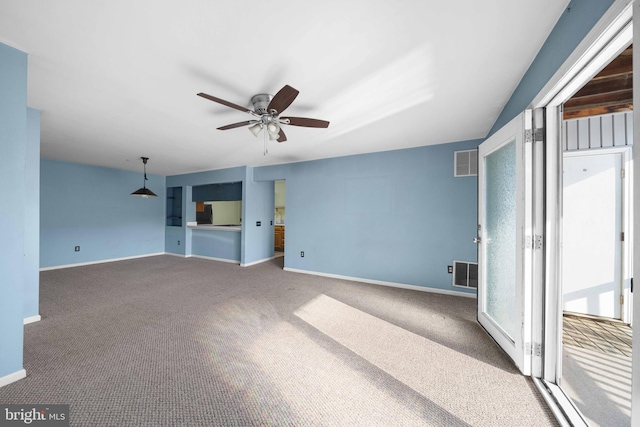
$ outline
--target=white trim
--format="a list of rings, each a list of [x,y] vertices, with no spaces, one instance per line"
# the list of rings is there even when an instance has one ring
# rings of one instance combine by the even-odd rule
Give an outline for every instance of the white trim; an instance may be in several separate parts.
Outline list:
[[[566,396],[559,387],[551,383],[532,377],[533,381],[535,385],[558,422],[563,427],[577,427],[581,426],[588,427],[581,413]],[[558,399],[562,400],[562,404],[559,404]],[[570,412],[568,415],[565,411],[566,409]]]
[[[283,270],[285,271],[325,277],[371,284],[404,289],[441,294],[454,296],[458,296],[470,298],[475,298],[477,297],[475,293],[462,292],[436,288],[412,285],[376,280],[326,273],[285,267]]]
[[[28,324],[37,322],[41,320],[41,316],[39,315],[35,315],[33,316],[27,317],[23,319],[23,325],[27,325]]]
[[[233,226],[211,225],[204,225],[187,225],[187,228],[194,230],[217,231],[228,231],[241,232],[242,230],[241,226]]]
[[[0,377],[0,387],[3,387],[26,377],[26,372],[25,368],[20,370],[2,377]]]
[[[259,264],[272,260],[276,258],[277,257],[274,256],[270,257],[255,261],[248,263],[240,263],[240,266],[243,267],[247,267]]]
[[[561,284],[562,265],[561,254],[562,218],[562,110],[561,105],[602,69],[633,41],[632,27],[633,11],[633,0],[616,0],[532,101],[528,108],[546,108],[546,191],[545,210],[546,218],[545,241],[545,266],[544,313],[545,323],[543,328],[544,368],[541,379],[554,383],[559,383],[562,370],[562,309]],[[536,331],[535,336],[540,334]]]
[[[160,252],[156,253],[140,255],[127,257],[99,260],[87,262],[72,264],[54,266],[46,267],[41,267],[38,271],[47,271],[60,269],[77,267],[98,264],[113,262],[142,258],[154,256],[163,255],[167,252]]]
[[[169,252],[165,252],[162,254],[167,255],[174,256],[182,258],[186,258],[189,256],[182,254],[178,254]]]
[[[606,12],[541,90],[531,103],[529,108],[537,108],[544,107],[554,104],[554,98],[562,95],[561,103],[570,97],[587,81],[608,64],[609,61],[603,62],[593,60],[603,53],[613,59],[629,44],[621,46],[610,42],[620,40],[621,35],[631,40],[631,34],[622,34],[629,29],[633,13],[632,6],[633,0],[617,0]],[[618,52],[609,52],[613,47]],[[577,85],[573,80],[578,80]]]
[[[634,158],[634,173],[633,204],[633,216],[630,233],[632,233],[633,239],[631,259],[633,264],[633,273],[636,279],[640,278],[640,250],[636,250],[640,245],[640,222],[638,218],[640,211],[640,174],[635,171],[640,163],[640,118],[639,114],[634,114],[633,130],[634,145],[632,151]],[[636,333],[632,340],[632,351],[635,351],[635,355],[632,359],[631,425],[637,426],[640,422],[640,356],[640,337]],[[640,69],[640,47],[639,43],[640,37],[640,2],[637,0],[633,2],[636,8],[633,19],[634,27],[633,66],[635,70]],[[633,100],[635,106],[640,105],[640,75],[636,72],[633,76]],[[632,303],[632,321],[640,318],[640,298],[636,296]]]
[[[541,330],[534,331],[534,336],[542,336],[542,344],[544,349],[542,380],[558,383],[562,369],[562,333],[563,321],[562,316],[563,302],[561,286],[562,267],[562,248],[561,244],[562,236],[563,156],[561,136],[562,118],[562,112],[559,106],[546,108],[546,158],[545,189],[546,193],[544,206],[546,221],[546,226],[544,230],[545,265],[544,270],[544,288],[535,291],[542,294],[543,306],[543,323],[535,322],[534,327]]]
[[[192,255],[186,257],[188,257],[197,258],[222,262],[231,263],[238,265],[240,262],[236,260],[233,260],[221,258],[211,257],[198,255],[190,254]]]
[[[533,379],[547,403],[553,402],[550,406],[556,415],[559,410],[564,417],[563,425],[581,425],[573,416],[567,416],[567,412],[575,411],[575,407],[556,384],[560,382],[562,367],[562,313],[561,280],[562,265],[561,254],[562,216],[562,159],[561,130],[562,116],[561,105],[594,76],[633,41],[632,20],[636,20],[636,38],[638,33],[637,23],[638,17],[633,18],[634,0],[616,0],[531,102],[529,108],[546,108],[546,142],[547,146],[546,165],[546,198],[545,203],[546,223],[544,247],[546,265],[545,269],[544,310],[545,324],[533,327],[543,327],[544,369],[541,382],[534,375]],[[632,424],[637,415],[638,399],[632,398]],[[638,376],[634,374],[632,379],[635,398],[638,388]],[[634,132],[637,136],[639,127],[634,126]],[[634,338],[634,347],[638,347],[638,340]],[[634,90],[634,100],[637,100],[637,90]],[[638,366],[634,357],[634,369]],[[565,420],[570,417],[569,424]],[[634,58],[636,66],[638,61]]]

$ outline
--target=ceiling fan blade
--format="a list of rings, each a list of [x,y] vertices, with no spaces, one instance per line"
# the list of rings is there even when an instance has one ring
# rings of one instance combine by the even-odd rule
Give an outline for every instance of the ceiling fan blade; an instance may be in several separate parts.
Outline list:
[[[297,117],[281,117],[280,120],[288,120],[288,124],[296,126],[308,127],[321,128],[327,128],[330,122],[328,121],[316,119]]]
[[[280,89],[270,102],[267,108],[267,111],[275,110],[277,114],[281,114],[294,100],[298,95],[299,91],[295,89],[288,85],[286,85],[281,89]]]
[[[249,120],[251,121],[245,121],[227,125],[220,127],[216,128],[219,130],[226,130],[244,126],[248,125],[253,124],[257,121],[254,120]]]
[[[280,128],[278,139],[277,137],[277,142],[285,142],[287,139],[285,134],[283,130],[281,129]]]
[[[253,111],[249,109],[219,98],[203,93],[198,93],[197,95],[210,100],[221,104],[238,110],[252,114],[254,113]]]

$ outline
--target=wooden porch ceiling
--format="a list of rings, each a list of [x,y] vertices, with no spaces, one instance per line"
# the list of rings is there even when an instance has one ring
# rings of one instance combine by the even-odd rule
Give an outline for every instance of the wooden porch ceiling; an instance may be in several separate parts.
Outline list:
[[[625,50],[564,104],[563,119],[569,119],[600,115],[616,112],[633,111],[633,94],[632,45]]]

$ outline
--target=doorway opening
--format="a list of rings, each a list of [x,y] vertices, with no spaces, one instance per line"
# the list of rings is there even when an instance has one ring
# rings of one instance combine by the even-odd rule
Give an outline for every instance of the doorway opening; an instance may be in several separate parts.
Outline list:
[[[285,253],[285,237],[286,215],[286,180],[276,180],[274,187],[275,194],[274,199],[274,257],[284,257]]]
[[[633,125],[632,48],[631,44],[563,104],[562,123],[562,278],[562,370],[559,384],[589,425],[623,426],[631,423],[632,305],[631,281],[632,217],[632,165]]]

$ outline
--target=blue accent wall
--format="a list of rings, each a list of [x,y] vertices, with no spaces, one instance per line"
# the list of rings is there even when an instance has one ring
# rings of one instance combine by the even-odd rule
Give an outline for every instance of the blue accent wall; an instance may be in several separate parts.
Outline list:
[[[447,290],[466,291],[452,286],[452,277],[446,270],[453,260],[477,261],[477,247],[471,240],[476,236],[477,218],[477,177],[454,177],[454,151],[476,148],[479,140],[408,149],[257,168],[253,174],[256,181],[287,180],[285,267],[316,272]]]
[[[25,176],[26,172],[27,110],[27,54],[0,43],[0,180],[3,184],[2,199],[0,206],[0,234],[2,241],[0,248],[0,378],[13,374],[23,369],[23,327],[25,271],[29,263],[25,261],[25,218],[27,213]]]
[[[24,251],[25,255],[24,274],[24,318],[39,315],[39,272],[40,226],[40,111],[32,108],[27,108],[27,128],[25,181],[27,197],[25,199],[25,246]]]
[[[216,258],[240,262],[241,256],[241,232],[235,231],[207,230],[195,229],[192,232],[191,254],[196,255]]]
[[[172,254],[181,255],[185,255],[185,227],[183,222],[183,226],[167,226],[165,229],[165,252]]]
[[[41,160],[41,204],[40,219],[41,225],[40,266],[45,267],[68,265],[165,252],[165,216],[166,202],[164,177],[148,174],[149,179],[146,184],[158,197],[145,198],[129,196],[142,185],[143,173],[46,159]],[[74,252],[75,246],[80,246],[80,252]]]
[[[243,240],[241,262],[244,265],[267,259],[274,255],[274,226],[272,222],[274,218],[275,200],[275,185],[273,181],[261,182],[255,182],[254,177],[255,168],[247,167],[247,174],[243,188]]]
[[[528,107],[533,100],[593,27],[609,8],[615,0],[572,0],[565,11],[561,16],[532,63],[491,129],[489,136],[493,134],[521,112]]]

